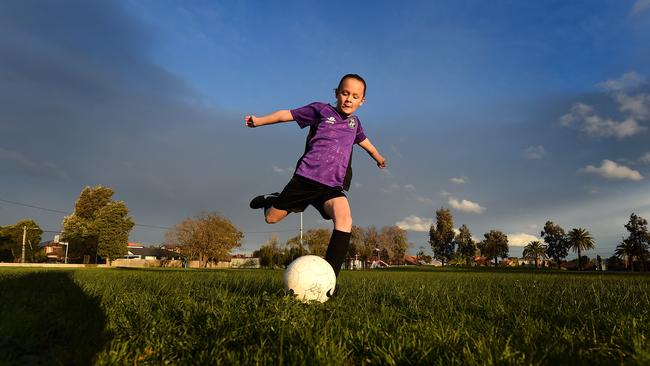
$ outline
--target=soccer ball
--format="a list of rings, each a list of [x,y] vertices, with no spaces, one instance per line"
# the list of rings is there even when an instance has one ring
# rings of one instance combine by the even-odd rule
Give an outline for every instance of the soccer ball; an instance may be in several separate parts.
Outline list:
[[[317,301],[322,303],[328,300],[334,292],[336,281],[336,276],[334,271],[330,264],[321,257],[313,255],[305,255],[294,260],[285,270],[284,279],[285,290],[289,293],[293,294],[297,299],[305,303],[312,301]]]

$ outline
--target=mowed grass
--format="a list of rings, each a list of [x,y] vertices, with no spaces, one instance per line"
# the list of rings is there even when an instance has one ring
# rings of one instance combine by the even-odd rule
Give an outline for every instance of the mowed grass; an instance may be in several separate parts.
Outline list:
[[[630,274],[596,274],[534,271],[524,272],[485,270],[410,270],[343,271],[339,279],[340,293],[325,304],[304,305],[284,295],[281,270],[227,270],[221,271],[96,269],[58,270],[0,269],[0,364],[40,363],[45,364],[346,364],[529,365],[581,365],[650,364],[648,337],[650,326],[650,276]]]

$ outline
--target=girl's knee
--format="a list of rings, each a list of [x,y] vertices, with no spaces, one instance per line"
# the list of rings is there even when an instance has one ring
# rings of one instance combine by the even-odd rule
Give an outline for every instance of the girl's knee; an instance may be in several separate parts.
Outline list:
[[[274,224],[280,221],[280,219],[271,215],[265,215],[265,220],[267,224]]]

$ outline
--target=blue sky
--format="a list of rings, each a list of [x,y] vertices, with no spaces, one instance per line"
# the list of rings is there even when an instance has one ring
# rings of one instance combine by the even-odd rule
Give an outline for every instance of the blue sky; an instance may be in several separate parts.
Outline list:
[[[297,233],[298,215],[275,226],[264,225],[261,214],[246,207],[255,194],[281,190],[303,148],[305,133],[292,123],[250,130],[243,127],[242,116],[301,106],[313,101],[334,101],[332,90],[344,73],[360,73],[368,82],[367,103],[357,112],[369,137],[388,160],[388,171],[379,171],[360,148],[354,155],[355,178],[349,194],[355,225],[399,225],[408,230],[413,252],[426,245],[428,226],[439,207],[451,207],[457,227],[466,223],[476,238],[494,228],[510,235],[512,255],[520,254],[522,245],[537,237],[547,219],[567,228],[584,227],[594,235],[597,249],[589,254],[609,256],[626,231],[623,226],[632,212],[650,219],[650,131],[650,1],[522,1],[360,2],[132,1],[102,3],[79,1],[7,1],[0,4],[0,136],[1,199],[69,212],[84,185],[104,184],[116,189],[116,198],[125,201],[137,223],[167,227],[202,210],[218,210],[246,233],[243,250],[255,249],[275,232],[282,240]],[[45,230],[60,230],[63,215],[1,202],[0,224],[7,225],[26,217],[36,219]],[[154,244],[162,242],[165,230],[136,226],[130,240]],[[304,215],[306,228],[331,227],[310,208]]]

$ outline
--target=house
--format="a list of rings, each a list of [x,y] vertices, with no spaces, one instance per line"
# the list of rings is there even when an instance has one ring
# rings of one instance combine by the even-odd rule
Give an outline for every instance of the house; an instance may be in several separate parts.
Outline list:
[[[45,249],[45,253],[49,261],[55,262],[59,262],[59,261],[63,262],[65,258],[65,246],[59,243],[52,240],[52,241],[41,242],[38,246]]]
[[[409,255],[405,255],[404,258],[404,264],[407,265],[419,265],[417,256]]]
[[[127,245],[127,255],[123,258],[130,259],[157,260],[181,260],[184,256],[177,252],[171,251],[166,249],[150,247],[146,247],[142,244],[129,242]]]

